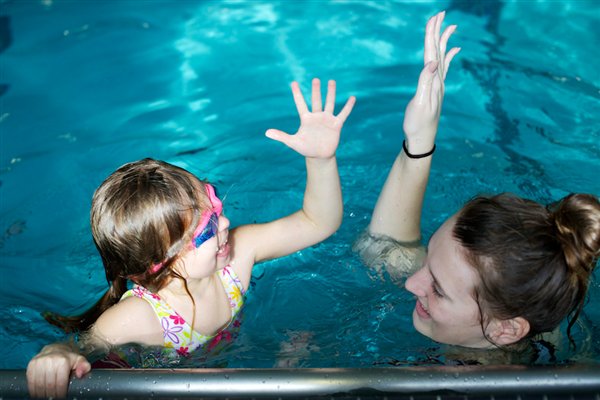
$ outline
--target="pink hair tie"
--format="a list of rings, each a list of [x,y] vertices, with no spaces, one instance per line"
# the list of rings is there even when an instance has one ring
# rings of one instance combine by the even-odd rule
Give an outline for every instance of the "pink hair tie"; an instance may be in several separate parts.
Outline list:
[[[164,266],[164,262],[161,262],[157,264],[153,264],[150,268],[150,272],[154,274],[155,273],[162,269]]]

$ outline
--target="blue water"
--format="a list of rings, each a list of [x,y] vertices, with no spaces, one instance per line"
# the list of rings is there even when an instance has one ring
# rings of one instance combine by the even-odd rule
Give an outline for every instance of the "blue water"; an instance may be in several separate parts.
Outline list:
[[[422,61],[423,27],[428,17],[445,8],[448,22],[460,25],[451,42],[463,48],[450,70],[436,156],[426,199],[423,230],[427,239],[444,219],[475,193],[510,191],[545,203],[571,192],[600,193],[600,144],[597,118],[600,113],[600,80],[597,51],[600,40],[600,7],[596,1],[430,2],[276,1],[120,1],[0,0],[0,205],[0,328],[1,368],[23,368],[44,343],[64,338],[39,316],[44,309],[73,314],[86,308],[106,289],[103,270],[91,239],[88,218],[91,195],[102,179],[124,162],[149,156],[173,162],[215,183],[226,196],[225,207],[233,225],[272,219],[295,210],[302,200],[305,164],[299,155],[262,135],[268,127],[292,131],[297,127],[297,117],[288,87],[296,79],[306,91],[311,78],[337,79],[339,103],[350,95],[358,96],[357,106],[345,126],[338,154],[345,204],[344,222],[340,231],[326,242],[292,256],[256,266],[241,333],[233,347],[217,357],[233,367],[271,367],[281,362],[302,367],[340,367],[369,366],[394,360],[402,364],[442,361],[444,349],[414,331],[410,318],[414,302],[408,293],[364,268],[349,246],[366,224],[386,173],[401,145],[402,110],[413,93]],[[591,357],[600,361],[600,286],[595,281],[584,313],[590,333],[581,335],[579,353],[561,352],[560,361]]]

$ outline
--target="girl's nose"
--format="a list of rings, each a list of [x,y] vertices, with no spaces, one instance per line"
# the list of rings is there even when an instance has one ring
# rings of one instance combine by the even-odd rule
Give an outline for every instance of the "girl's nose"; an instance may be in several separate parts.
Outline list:
[[[417,271],[406,280],[405,284],[405,288],[410,292],[419,297],[425,297],[427,292],[427,276],[426,269],[427,268],[423,267]]]
[[[229,228],[230,224],[230,222],[228,218],[223,214],[222,213],[219,217],[218,224],[218,228],[219,232],[225,231],[225,230]]]

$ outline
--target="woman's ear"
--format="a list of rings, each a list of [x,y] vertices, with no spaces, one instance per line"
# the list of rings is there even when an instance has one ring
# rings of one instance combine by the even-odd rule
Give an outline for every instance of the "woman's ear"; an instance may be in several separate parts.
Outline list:
[[[521,317],[517,317],[507,320],[498,320],[496,319],[489,324],[487,329],[488,333],[488,338],[495,344],[501,346],[509,345],[517,342],[528,334],[530,330],[530,326],[528,321]]]

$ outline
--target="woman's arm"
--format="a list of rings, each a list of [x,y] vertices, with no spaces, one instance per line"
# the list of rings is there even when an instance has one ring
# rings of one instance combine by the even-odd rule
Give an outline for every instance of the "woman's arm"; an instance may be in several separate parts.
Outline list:
[[[451,24],[440,37],[441,26],[446,13],[440,12],[429,20],[426,27],[424,57],[424,67],[420,75],[416,93],[406,108],[403,127],[405,136],[404,148],[397,156],[386,180],[374,209],[368,231],[355,246],[361,253],[371,245],[364,245],[369,240],[373,243],[379,238],[400,244],[414,244],[419,242],[421,238],[420,221],[424,196],[429,176],[432,158],[444,94],[444,82],[450,62],[461,49],[453,48],[446,53],[447,41],[457,27]]]

